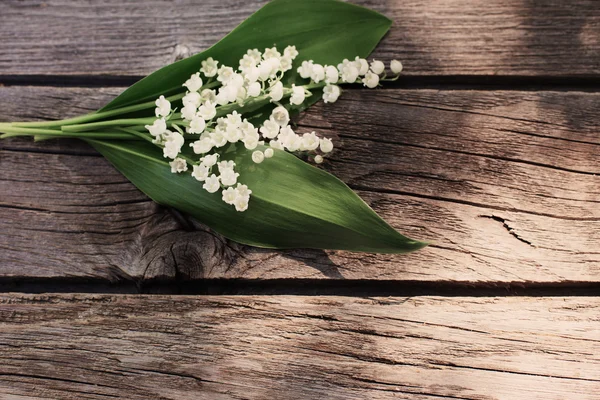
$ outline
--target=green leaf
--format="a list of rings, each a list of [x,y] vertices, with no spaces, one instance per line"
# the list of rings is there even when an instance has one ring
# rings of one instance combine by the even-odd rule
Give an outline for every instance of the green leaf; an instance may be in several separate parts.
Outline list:
[[[276,45],[280,50],[289,45],[295,45],[300,52],[294,63],[294,68],[286,74],[286,82],[297,81],[296,67],[304,60],[312,59],[318,63],[336,65],[345,58],[366,57],[390,28],[392,21],[377,12],[358,6],[333,0],[275,0],[267,4],[246,20],[215,45],[203,52],[160,69],[133,85],[99,111],[105,111],[146,101],[153,100],[161,95],[172,94],[182,90],[182,83],[191,75],[199,70],[201,61],[211,57],[226,65],[237,67],[240,59],[247,50],[253,48],[262,49]]]
[[[271,248],[314,248],[386,253],[402,253],[422,248],[425,243],[409,239],[396,231],[378,216],[366,203],[341,181],[332,175],[308,164],[286,152],[275,149],[275,155],[258,165],[252,162],[250,151],[240,150],[241,144],[231,145],[222,155],[222,159],[230,159],[236,161],[236,169],[240,174],[239,181],[249,186],[253,192],[248,210],[239,212],[222,201],[220,193],[211,194],[202,189],[202,184],[188,174],[172,175],[160,149],[145,142],[106,142],[92,141],[95,147],[141,190],[158,203],[176,208],[194,217],[228,238],[249,245]]]
[[[257,166],[251,160],[251,152],[241,147],[231,146],[221,157],[235,160],[241,182],[248,185],[253,192],[248,210],[241,213],[223,202],[220,194],[208,194],[189,173],[174,176],[159,149],[145,142],[89,141],[99,151],[136,186],[157,202],[180,210],[189,214],[230,239],[254,246],[274,248],[316,248],[388,253],[400,253],[420,249],[425,243],[412,240],[400,234],[384,221],[350,189],[337,178],[282,151],[277,151],[274,157]],[[155,99],[161,94],[168,95],[182,90],[181,85],[190,75],[199,69],[201,60],[212,57],[227,65],[237,66],[238,61],[248,48],[263,48],[275,45],[280,49],[288,45],[295,45],[299,52],[294,69],[286,74],[286,83],[308,83],[296,76],[295,67],[306,58],[322,64],[336,64],[345,58],[366,57],[389,29],[391,21],[376,12],[357,6],[332,0],[276,0],[263,7],[218,43],[204,52],[161,69],[131,87],[105,107],[103,111]],[[320,97],[316,94],[311,99],[311,104]]]

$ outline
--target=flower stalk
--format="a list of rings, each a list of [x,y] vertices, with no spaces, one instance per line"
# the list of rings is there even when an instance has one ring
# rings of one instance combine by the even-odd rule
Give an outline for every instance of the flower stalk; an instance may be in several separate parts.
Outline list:
[[[104,139],[127,140],[135,139],[135,137],[129,134],[102,132],[64,132],[57,130],[37,128],[24,128],[16,126],[8,126],[0,126],[0,132],[5,132],[0,137],[2,139],[13,137],[30,136],[60,138],[77,138],[86,139],[90,138],[97,139]]]
[[[255,164],[260,164],[275,156],[277,151],[285,151],[306,156],[318,164],[334,149],[331,139],[318,137],[315,132],[298,134],[291,128],[289,110],[301,107],[316,89],[321,90],[324,103],[336,102],[341,93],[340,84],[360,83],[369,88],[379,87],[380,81],[396,79],[402,68],[401,62],[394,60],[390,66],[396,78],[387,78],[383,62],[374,60],[370,63],[358,57],[352,61],[346,59],[336,66],[318,64],[310,60],[303,61],[297,68],[298,75],[309,82],[305,84],[285,86],[283,80],[285,73],[291,69],[298,52],[294,46],[287,46],[281,54],[275,47],[263,50],[251,49],[241,58],[237,70],[210,58],[201,62],[201,68],[182,84],[186,91],[168,97],[160,96],[156,101],[137,104],[59,121],[0,123],[0,137],[33,136],[37,140],[63,137],[89,140],[126,140],[147,141],[161,149],[173,173],[183,173],[191,169],[191,174],[209,194],[221,191],[223,201],[241,212],[247,209],[252,191],[238,180],[239,174],[233,161],[219,161],[224,145],[241,142]],[[181,153],[185,143],[198,155],[197,159]],[[154,107],[154,116],[143,117],[145,111],[149,114]],[[175,108],[172,104],[181,102],[181,108]],[[250,120],[259,122],[257,127]]]

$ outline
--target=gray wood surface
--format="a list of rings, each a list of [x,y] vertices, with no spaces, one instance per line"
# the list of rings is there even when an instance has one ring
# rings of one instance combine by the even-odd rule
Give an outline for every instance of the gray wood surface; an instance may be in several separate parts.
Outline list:
[[[266,1],[217,0],[199,1],[189,0],[177,1],[145,0],[125,1],[4,0],[0,17],[0,75],[112,75],[143,76],[175,60],[209,47],[261,6]],[[406,64],[406,75],[514,75],[537,76],[596,76],[600,71],[600,8],[595,0],[580,1],[484,0],[386,1],[358,0],[354,2],[383,12],[394,21],[394,27],[375,52],[375,56],[382,59],[400,58]]]
[[[27,138],[0,142],[0,215],[1,277],[93,277],[112,280],[227,278],[270,279],[301,278],[487,282],[529,282],[600,281],[600,176],[598,123],[594,113],[600,105],[598,93],[493,91],[450,91],[386,89],[380,91],[348,90],[336,105],[312,107],[299,121],[299,126],[333,137],[338,148],[323,166],[351,185],[387,220],[403,233],[435,242],[430,248],[409,255],[391,256],[303,250],[269,251],[238,245],[209,232],[199,223],[179,221],[167,210],[152,203],[91,148],[74,140],[34,143]],[[0,120],[65,117],[98,108],[121,89],[0,87]]]
[[[15,295],[0,296],[0,397],[7,399],[91,399],[111,398],[142,399],[376,399],[483,399],[597,400],[600,392],[600,355],[599,305],[595,298],[450,298],[428,297],[402,298],[369,298],[278,296],[203,297],[52,295]]]

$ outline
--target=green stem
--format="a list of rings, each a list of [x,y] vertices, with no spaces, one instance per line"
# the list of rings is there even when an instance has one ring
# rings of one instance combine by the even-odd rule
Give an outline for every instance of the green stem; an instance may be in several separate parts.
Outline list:
[[[39,127],[43,128],[58,127],[68,125],[81,124],[96,121],[115,116],[139,111],[155,107],[155,101],[125,107],[100,113],[94,113],[68,119],[45,122],[19,122],[13,123],[14,126],[25,127]],[[170,101],[175,101],[181,99],[185,94],[178,94],[167,98]]]
[[[54,129],[30,128],[26,128],[17,126],[13,126],[10,124],[0,124],[0,132],[4,133],[0,135],[0,139],[23,136],[34,136],[49,138],[67,137],[68,138],[91,138],[114,139],[132,139],[136,137],[129,135],[125,135],[120,133],[100,132],[85,132],[73,134]]]
[[[116,128],[119,130],[141,138],[153,144],[153,139],[146,134],[143,133],[132,129],[122,127],[120,128]]]
[[[82,132],[90,130],[101,129],[106,127],[123,126],[131,126],[148,124],[152,124],[156,121],[157,117],[151,117],[147,118],[121,119],[81,124],[61,126],[61,130],[65,132]],[[182,115],[179,113],[175,113],[171,115],[171,120],[168,120],[167,123],[181,123],[185,121],[178,119]]]
[[[181,119],[175,119],[167,121],[167,124],[174,125],[182,125],[187,126],[189,125],[189,121],[188,121]],[[173,114],[176,115],[178,114]]]
[[[82,132],[109,127],[119,126],[151,124],[157,119],[153,117],[151,118],[121,119],[89,123],[85,124],[79,124],[62,126],[61,129],[64,132]]]
[[[391,78],[386,78],[384,75],[384,78],[380,79],[380,81],[389,82],[395,81],[399,79],[400,75],[401,74],[396,75],[395,77]]]
[[[134,140],[137,138],[129,134],[97,132],[88,132],[72,134],[66,134],[62,132],[56,131],[52,134],[43,134],[32,132],[24,133],[19,133],[13,132],[0,135],[0,139],[4,139],[12,137],[33,137],[39,140],[44,139],[64,138],[93,139],[125,140]]]
[[[53,135],[61,132],[57,130],[36,128],[25,128],[13,126],[12,124],[2,124],[0,127],[0,132],[3,132],[5,134],[23,134],[21,136],[36,135],[34,134],[45,135]]]

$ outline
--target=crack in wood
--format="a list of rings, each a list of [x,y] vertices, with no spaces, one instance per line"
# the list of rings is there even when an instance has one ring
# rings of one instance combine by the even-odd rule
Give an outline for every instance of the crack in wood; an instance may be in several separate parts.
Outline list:
[[[445,362],[441,362],[430,360],[429,362],[434,365],[447,366],[454,368],[468,369],[503,373],[514,374],[558,379],[563,379],[579,381],[596,382],[600,382],[600,379],[583,378],[561,375],[552,375],[537,373],[531,373],[519,371],[513,371],[505,369],[499,369],[479,367],[472,366],[466,365],[460,365],[455,363]]]
[[[54,377],[41,375],[21,373],[1,372],[0,370],[0,377],[5,376],[21,377],[26,378],[55,381],[59,382],[72,383],[84,385],[97,386],[115,389],[120,389],[117,387],[108,385],[95,382],[95,383],[66,378],[58,377]]]
[[[575,217],[563,216],[549,213],[518,209],[511,207],[505,207],[483,204],[467,200],[444,197],[437,195],[433,195],[416,193],[392,189],[371,187],[350,183],[348,185],[351,189],[367,192],[382,193],[400,195],[418,198],[422,198],[434,200],[445,201],[452,203],[462,204],[482,208],[487,208],[499,211],[515,212],[564,220],[575,221],[581,221],[600,222],[600,218],[592,217]]]
[[[500,222],[507,231],[507,232],[518,240],[534,248],[537,247],[534,245],[529,241],[523,238],[515,232],[514,228],[513,228],[508,224],[508,220],[499,216],[495,215],[478,215],[480,216],[478,217],[491,219],[495,221]]]

